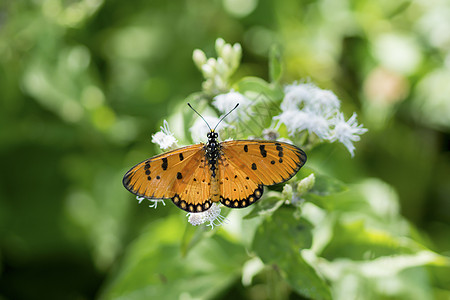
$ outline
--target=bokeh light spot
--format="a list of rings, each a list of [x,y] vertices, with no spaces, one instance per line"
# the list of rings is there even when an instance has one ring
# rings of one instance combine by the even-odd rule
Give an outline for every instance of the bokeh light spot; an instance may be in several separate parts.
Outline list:
[[[258,0],[223,0],[223,5],[226,11],[230,14],[236,17],[244,17],[252,13],[257,6],[258,2]]]

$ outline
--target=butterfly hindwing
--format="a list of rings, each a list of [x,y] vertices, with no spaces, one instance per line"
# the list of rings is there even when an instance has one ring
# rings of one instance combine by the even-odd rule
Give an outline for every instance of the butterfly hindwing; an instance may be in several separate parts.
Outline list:
[[[138,164],[129,170],[125,175],[123,179],[124,186],[132,193],[143,197],[155,199],[170,199],[179,207],[184,210],[191,212],[198,212],[206,210],[212,205],[209,199],[210,189],[210,175],[205,158],[204,144],[197,144],[167,152],[157,156],[148,159]]]
[[[262,186],[257,182],[249,177],[245,170],[236,165],[233,157],[223,154],[219,161],[220,195],[221,193],[220,199],[221,203],[228,207],[237,208],[242,208],[254,203],[262,196],[263,190]]]
[[[263,185],[271,185],[284,182],[290,179],[303,166],[306,161],[306,155],[302,150],[295,146],[284,142],[277,142],[253,140],[243,140],[241,141],[227,141],[221,143],[221,158],[219,167],[221,184],[221,202],[227,206],[237,208],[245,207],[255,202],[262,196],[263,190]]]
[[[180,184],[176,186],[177,194],[172,200],[179,207],[188,212],[201,212],[209,209],[212,204],[210,194],[211,196],[211,174],[205,158],[203,148],[202,151],[188,162],[183,170],[183,178],[180,182]],[[186,206],[183,204],[186,203]]]

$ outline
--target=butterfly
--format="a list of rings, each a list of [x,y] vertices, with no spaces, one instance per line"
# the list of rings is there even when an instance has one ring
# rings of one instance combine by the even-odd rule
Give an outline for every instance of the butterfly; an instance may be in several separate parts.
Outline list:
[[[218,134],[215,130],[221,121],[239,105],[238,103],[232,110],[222,117],[214,129],[207,127],[211,130],[207,135],[208,142],[184,147],[149,158],[131,168],[123,177],[123,184],[125,188],[135,195],[147,198],[160,199],[171,199],[176,206],[188,212],[193,213],[206,211],[215,203],[220,202],[224,205],[231,208],[244,208],[258,201],[263,194],[263,186],[268,186],[285,182],[294,176],[305,163],[307,158],[305,152],[296,146],[284,142],[260,140],[235,140],[218,142]],[[188,103],[191,108],[204,120],[202,116]]]

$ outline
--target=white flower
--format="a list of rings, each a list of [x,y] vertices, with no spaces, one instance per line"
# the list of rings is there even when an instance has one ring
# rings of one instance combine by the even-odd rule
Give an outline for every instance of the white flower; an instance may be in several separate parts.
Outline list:
[[[150,208],[154,208],[156,209],[159,202],[161,202],[165,207],[165,203],[163,199],[152,199],[144,197],[138,196],[136,198],[138,201],[140,205],[145,198],[151,202],[152,202],[149,206]]]
[[[353,142],[360,141],[360,136],[358,135],[364,134],[367,130],[362,124],[358,125],[356,118],[358,116],[354,112],[348,121],[345,121],[343,113],[339,113],[332,121],[334,128],[329,138],[330,142],[338,141],[342,143],[348,150],[353,157],[355,148]]]
[[[211,230],[212,229],[216,226],[220,226],[224,223],[228,223],[228,219],[221,215],[220,214],[221,210],[219,206],[215,203],[213,203],[211,207],[207,210],[203,212],[197,213],[189,213],[187,214],[188,218],[188,222],[195,226],[201,225],[201,224],[209,222],[206,226],[211,226]]]
[[[281,124],[281,123],[285,124],[287,129],[288,129],[289,134],[292,135],[299,131],[300,131],[305,129],[303,125],[305,118],[308,118],[307,114],[304,112],[297,110],[286,110],[288,111],[284,111],[279,115],[274,117],[273,119],[279,121],[277,127],[276,125],[275,129],[278,129]]]
[[[160,148],[164,150],[177,147],[177,140],[174,136],[174,134],[170,132],[169,126],[167,121],[165,119],[163,125],[165,126],[161,127],[161,131],[158,132],[153,135],[152,136],[152,142],[158,144]]]
[[[330,135],[330,124],[328,119],[314,111],[308,109],[303,111],[297,110],[291,110],[282,112],[279,116],[274,117],[275,120],[279,120],[281,123],[285,124],[288,131],[290,135],[306,130],[311,134],[316,134],[319,138],[324,139]]]
[[[290,135],[306,130],[311,134],[315,134],[321,139],[325,139],[330,136],[331,132],[332,120],[339,110],[340,102],[336,95],[330,91],[321,89],[311,83],[296,83],[285,87],[285,96],[281,104],[282,114],[273,118],[286,125]]]
[[[303,83],[299,84],[295,83],[296,84],[289,85],[284,88],[285,96],[281,105],[282,111],[293,110],[309,109],[319,114],[327,115],[340,109],[340,101],[332,91],[321,89],[312,83]]]
[[[304,103],[308,101],[311,97],[310,87],[309,84],[294,84],[285,86],[284,90],[285,94],[284,98],[280,106],[283,111],[296,110],[303,108]]]
[[[244,113],[247,112],[246,107],[250,105],[252,101],[240,93],[235,91],[233,89],[228,93],[216,95],[213,99],[212,105],[216,107],[220,112],[224,114],[229,112],[239,103],[240,107],[229,115],[228,119],[235,122],[239,115],[240,116],[248,119],[248,114]]]
[[[325,139],[330,133],[330,120],[328,115],[321,114],[317,111],[306,109],[304,112],[307,117],[303,120],[302,125],[310,134],[315,134],[321,139]]]
[[[206,121],[209,125],[211,127],[215,126],[219,121],[218,117],[206,116],[204,117],[205,121],[203,119],[199,118],[195,121],[193,125],[189,130],[190,130],[193,141],[196,143],[207,140],[207,135],[210,131],[209,127],[208,126],[205,122]]]
[[[212,104],[222,113],[226,113],[232,110],[238,103],[242,106],[244,107],[249,105],[253,102],[252,101],[240,93],[235,91],[232,89],[229,93],[221,94],[218,95],[214,97]]]
[[[149,206],[150,208],[154,208],[156,209],[158,205],[158,203],[162,203],[164,207],[165,205],[165,203],[163,199],[147,199],[151,202],[152,202]]]
[[[282,110],[281,114],[272,119],[278,122],[274,129],[278,129],[281,124],[285,125],[290,136],[303,131],[308,131],[310,135],[315,134],[321,141],[326,140],[331,142],[338,141],[344,144],[353,157],[355,147],[352,143],[360,140],[360,135],[368,130],[357,124],[355,113],[346,123],[340,110],[340,101],[333,92],[321,89],[311,83],[295,83],[284,88],[285,96],[280,106]]]

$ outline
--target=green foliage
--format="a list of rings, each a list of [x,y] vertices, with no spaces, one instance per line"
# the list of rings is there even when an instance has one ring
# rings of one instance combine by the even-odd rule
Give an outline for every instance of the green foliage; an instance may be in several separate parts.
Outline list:
[[[282,68],[282,62],[281,51],[279,47],[275,45],[270,49],[269,58],[269,77],[271,82],[279,83],[279,82],[281,78],[283,69]]]
[[[298,217],[296,218],[292,208],[283,208],[276,211],[271,217],[264,220],[258,229],[256,233],[253,245],[253,249],[259,256],[264,263],[271,266],[280,271],[293,290],[312,299],[331,299],[330,290],[326,283],[319,277],[314,269],[304,260],[300,254],[301,249],[310,249],[312,241],[312,226],[308,223]]]
[[[45,0],[41,1],[1,1],[0,6],[0,260],[0,298],[11,299],[231,299],[449,299],[450,232],[448,206],[450,163],[448,156],[450,126],[448,44],[448,2],[430,4],[425,1],[335,1],[133,1],[73,1]],[[222,211],[229,223],[213,230],[206,226],[192,227],[183,213],[168,203],[155,209],[139,204],[121,185],[122,176],[131,165],[160,152],[150,141],[165,118],[181,144],[192,143],[190,128],[197,118],[185,105],[190,102],[205,115],[218,114],[210,105],[216,91],[200,89],[203,75],[192,61],[192,50],[201,48],[208,58],[225,49],[213,45],[217,37],[242,45],[242,62],[238,68],[236,55],[222,87],[226,91],[231,88],[254,101],[226,138],[266,137],[260,130],[272,127],[273,116],[279,114],[285,84],[296,81],[313,82],[336,93],[342,101],[342,110],[348,118],[354,110],[369,132],[362,137],[352,160],[342,145],[310,143],[305,149],[309,158],[305,167],[287,184],[266,189],[261,202],[241,211]],[[284,124],[277,129],[280,138],[290,137]],[[303,145],[314,141],[306,135],[293,141]],[[312,187],[301,181],[314,174]]]
[[[179,243],[182,237],[183,227],[187,226],[183,219],[176,217],[172,217],[151,224],[144,230],[140,236],[129,248],[119,271],[111,281],[108,288],[103,294],[103,299],[115,299],[119,298],[134,299],[172,299],[177,298],[181,295],[188,295],[192,297],[201,299],[214,298],[223,293],[225,289],[239,279],[241,267],[247,257],[245,250],[242,246],[220,236],[215,235],[203,240],[193,247],[185,256],[181,255]],[[173,231],[168,233],[168,227]]]

